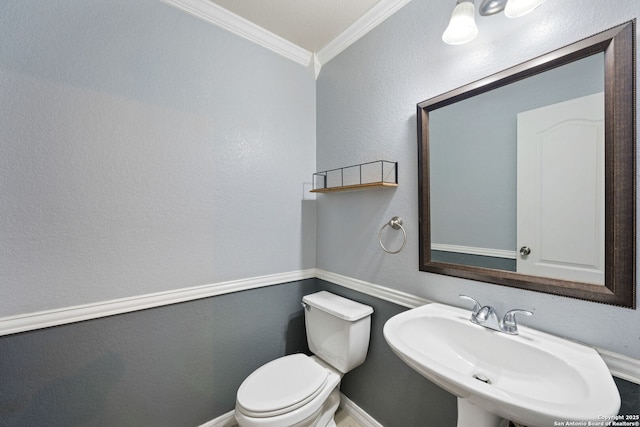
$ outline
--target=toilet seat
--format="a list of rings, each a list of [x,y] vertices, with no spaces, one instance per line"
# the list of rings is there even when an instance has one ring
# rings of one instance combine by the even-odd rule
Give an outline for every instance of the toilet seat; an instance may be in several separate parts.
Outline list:
[[[272,417],[291,412],[305,405],[317,397],[324,389],[329,377],[330,372],[311,358],[303,354],[294,354],[271,361],[250,374],[241,385],[237,393],[237,407],[244,414],[251,417],[261,418]]]

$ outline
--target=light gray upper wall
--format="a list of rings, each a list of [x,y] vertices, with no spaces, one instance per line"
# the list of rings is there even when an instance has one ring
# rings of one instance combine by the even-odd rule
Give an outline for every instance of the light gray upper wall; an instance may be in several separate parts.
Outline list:
[[[4,298],[0,300],[0,317],[230,280],[315,267],[315,224],[302,218],[302,184],[315,170],[315,79],[308,70],[270,51],[156,0],[58,0],[51,2],[32,0],[4,0],[0,17],[0,276]]]
[[[512,21],[502,15],[478,19],[479,35],[473,42],[460,46],[448,46],[440,40],[456,2],[450,1],[414,0],[324,66],[317,83],[317,169],[322,170],[382,158],[399,162],[399,187],[395,190],[387,190],[320,195],[317,202],[317,267],[323,269],[449,304],[463,306],[457,295],[463,293],[495,306],[500,312],[517,307],[533,310],[536,314],[522,323],[547,331],[640,359],[640,311],[631,310],[490,284],[420,272],[418,268],[418,205],[416,109],[417,103],[523,62],[634,18],[640,13],[640,2],[633,0],[598,1],[588,0],[547,1],[531,15]],[[408,235],[407,246],[398,255],[386,255],[378,245],[378,230],[394,215],[402,216]],[[400,232],[387,234],[385,244],[393,248],[400,243]]]

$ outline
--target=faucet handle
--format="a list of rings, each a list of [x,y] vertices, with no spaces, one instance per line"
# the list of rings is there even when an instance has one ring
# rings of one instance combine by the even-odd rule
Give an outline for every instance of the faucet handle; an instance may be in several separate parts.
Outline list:
[[[478,301],[471,297],[466,295],[460,294],[459,293],[459,298],[471,301],[474,303],[474,306],[472,311],[474,316],[480,311],[482,307],[480,303]]]
[[[529,316],[534,315],[531,311],[520,309],[514,309],[507,312],[504,316],[502,323],[502,331],[514,335],[518,334],[518,330],[516,318],[516,314],[523,314]]]

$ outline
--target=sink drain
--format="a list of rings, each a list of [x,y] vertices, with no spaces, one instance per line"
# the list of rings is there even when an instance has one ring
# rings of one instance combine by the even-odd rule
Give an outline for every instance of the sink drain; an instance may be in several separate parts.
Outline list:
[[[491,380],[489,378],[482,374],[475,374],[474,373],[473,378],[478,380],[487,384],[491,384]]]

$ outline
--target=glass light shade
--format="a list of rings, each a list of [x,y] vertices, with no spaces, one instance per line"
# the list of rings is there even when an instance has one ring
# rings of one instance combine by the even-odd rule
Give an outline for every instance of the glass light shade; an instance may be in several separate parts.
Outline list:
[[[465,1],[457,4],[452,13],[450,22],[442,36],[442,40],[446,43],[452,45],[464,44],[472,40],[477,36],[478,30],[475,21],[475,8],[473,2]]]
[[[515,18],[523,16],[531,12],[543,3],[546,0],[509,0],[506,5],[504,12],[507,17],[511,18]]]

